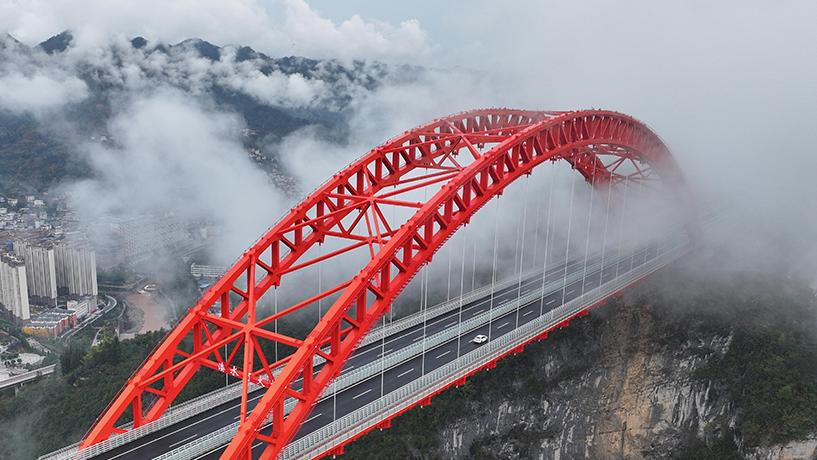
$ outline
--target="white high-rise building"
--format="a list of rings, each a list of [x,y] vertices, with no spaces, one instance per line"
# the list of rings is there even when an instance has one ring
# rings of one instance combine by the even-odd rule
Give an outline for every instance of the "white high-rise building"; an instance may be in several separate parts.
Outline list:
[[[0,304],[20,321],[27,322],[30,318],[30,314],[25,265],[23,261],[13,256],[0,254]]]
[[[88,247],[65,244],[60,244],[55,247],[56,259],[57,285],[60,290],[73,297],[88,296],[98,296],[96,259],[96,253]]]
[[[57,286],[55,256],[54,247],[35,245],[25,241],[18,240],[13,243],[14,253],[24,261],[26,270],[28,290],[28,294],[34,302],[52,306],[56,305],[57,297]]]

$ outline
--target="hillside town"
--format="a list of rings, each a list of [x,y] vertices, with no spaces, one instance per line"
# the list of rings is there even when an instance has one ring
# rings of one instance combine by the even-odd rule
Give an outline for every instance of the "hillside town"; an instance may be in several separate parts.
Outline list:
[[[22,197],[0,196],[0,305],[3,318],[19,326],[27,335],[56,338],[96,311],[98,304],[96,253],[92,246],[75,227],[72,213],[59,201],[46,205],[46,197],[30,195]]]

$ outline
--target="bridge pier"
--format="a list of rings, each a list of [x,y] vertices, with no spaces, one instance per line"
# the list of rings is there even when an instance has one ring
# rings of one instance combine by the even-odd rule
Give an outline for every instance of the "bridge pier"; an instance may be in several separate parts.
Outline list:
[[[387,429],[391,428],[391,419],[387,419],[385,420],[377,425],[377,426],[380,430]]]

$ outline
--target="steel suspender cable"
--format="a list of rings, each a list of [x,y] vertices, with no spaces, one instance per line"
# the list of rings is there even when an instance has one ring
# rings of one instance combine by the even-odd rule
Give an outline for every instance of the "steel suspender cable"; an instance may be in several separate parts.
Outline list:
[[[336,411],[337,407],[337,386],[335,382],[333,382],[332,385],[333,394],[332,395],[332,405],[333,421],[337,419],[337,415]]]
[[[458,313],[458,331],[457,338],[458,336],[457,347],[457,359],[459,360],[461,350],[462,322],[463,294],[464,295],[465,258],[466,250],[467,240],[464,239],[462,250],[461,276],[460,279],[460,293]]]
[[[474,236],[473,247],[472,268],[471,291],[475,290],[476,263],[477,249],[477,240],[476,236]]]
[[[426,329],[427,327],[426,320],[428,296],[428,267],[429,263],[427,262],[423,267],[423,274],[421,274],[421,305],[423,317],[422,340],[421,371],[421,375],[425,375],[425,365],[426,343]],[[424,202],[427,201],[428,189],[424,187]],[[425,174],[428,175],[428,168],[425,168]]]
[[[651,221],[640,226],[642,229],[641,234],[647,238],[645,240],[639,239],[639,241],[646,241],[647,244],[644,247],[644,258],[643,263],[646,264],[650,240],[651,236],[649,233],[650,227],[646,224],[653,225],[655,221]],[[637,182],[639,201],[642,203],[640,207],[647,212],[648,201],[644,202],[644,197],[642,196],[644,192],[645,186],[642,182]],[[642,215],[642,219],[653,214],[645,212]],[[645,229],[648,232],[644,232]],[[645,236],[643,233],[647,233]]]
[[[396,217],[397,207],[396,205],[392,205],[392,220],[390,224],[391,225],[397,225],[397,221]],[[394,310],[393,305],[389,309],[389,323],[392,323],[394,320]],[[394,188],[396,189],[396,185]]]
[[[318,292],[321,293],[323,292],[322,285],[322,263],[317,263],[318,277]],[[318,321],[320,321],[322,316],[322,307],[323,297],[320,297],[318,301]],[[318,243],[319,258],[323,256],[323,248],[321,243]]]
[[[539,228],[541,220],[541,206],[536,206],[536,213],[534,231],[534,241],[533,254],[531,260],[531,270],[533,270],[536,266],[538,251],[538,242]]]
[[[385,371],[385,337],[386,319],[386,315],[383,315],[382,320],[383,334],[381,334],[381,364],[380,387],[380,396],[383,397],[385,393],[384,394]]]
[[[591,231],[593,206],[595,185],[595,178],[594,178],[590,188],[588,219],[587,220],[587,231],[586,242],[584,252],[584,265],[583,269],[581,293],[582,298],[584,297],[586,286],[587,265],[589,252],[589,243]]]
[[[634,198],[635,204],[633,207],[634,209],[633,214],[633,218],[628,221],[635,223],[633,231],[634,235],[637,232],[640,226],[638,222],[639,217],[637,213],[638,208],[640,204],[638,199],[640,198],[637,194]],[[637,243],[629,250],[631,251],[630,262],[630,271],[632,271],[634,267],[634,263],[637,246]],[[634,243],[639,241],[638,238],[634,238]],[[636,194],[638,190],[639,189],[635,189]]]
[[[515,327],[518,328],[519,324],[519,312],[521,305],[519,300],[521,297],[522,277],[524,256],[527,209],[527,207],[530,180],[529,177],[525,179],[525,195],[523,205],[523,215],[521,229],[521,240],[519,254],[519,269],[517,295],[517,303],[516,310]]]
[[[549,238],[551,221],[552,203],[553,187],[555,180],[555,166],[551,164],[550,171],[550,179],[549,184],[547,212],[545,245],[543,266],[541,294],[542,296],[540,304],[540,316],[544,315],[545,295],[544,291],[547,277],[547,265],[549,254]]]
[[[337,398],[336,400],[337,394],[337,385],[333,383],[332,385],[333,391],[332,397],[333,411],[333,420],[336,420],[336,414]],[[385,329],[383,332],[384,336],[385,334]],[[319,304],[319,311],[320,309],[320,302]]]
[[[518,267],[519,254],[520,244],[520,240],[521,222],[517,221],[516,220],[515,241],[514,254],[511,275],[515,275]]]
[[[495,200],[495,208],[494,219],[495,223],[492,264],[492,274],[490,295],[489,308],[488,340],[491,341],[492,332],[492,328],[494,296],[496,276],[497,253],[498,235],[498,224],[499,220],[498,212],[499,202],[498,197]]]
[[[572,223],[575,188],[576,180],[571,180],[571,195],[569,203],[569,212],[568,227],[566,243],[563,281],[562,298],[561,304],[564,305],[565,301],[567,284],[566,283],[568,271],[568,263],[570,244],[570,239]]]
[[[275,286],[274,291],[274,312],[277,316],[278,313],[278,286]],[[278,362],[279,358],[278,345],[277,339],[274,343],[275,362]],[[276,316],[276,318],[274,321],[274,332],[278,335],[278,320]]]
[[[599,286],[604,283],[605,264],[606,246],[608,229],[609,217],[609,212],[612,194],[612,182],[607,182],[606,186],[608,191],[607,195],[607,199],[605,215],[605,220],[602,243],[601,262],[601,272],[599,276]]]
[[[450,303],[451,274],[452,262],[452,249],[449,248],[451,247],[446,246],[448,254],[448,264],[447,291],[447,296],[446,301]]]
[[[654,232],[650,232],[647,236],[647,244],[644,249],[644,263],[647,264],[647,257]],[[643,182],[646,179],[640,179],[642,180],[640,192],[638,193],[645,194],[648,192],[647,185]],[[654,218],[650,223],[650,225],[655,225],[657,221]],[[651,201],[648,196],[646,199],[646,204],[649,205]],[[650,212],[646,214],[651,216],[654,214]],[[650,228],[644,227],[650,230]],[[644,199],[642,197],[642,202]]]
[[[619,275],[619,268],[621,261],[622,246],[624,238],[624,225],[626,214],[627,198],[628,192],[628,188],[627,184],[629,179],[629,175],[625,176],[624,195],[622,201],[623,202],[622,207],[619,211],[620,212],[619,235],[619,242],[617,254],[617,259],[615,275],[616,279]]]
[[[421,305],[423,317],[422,340],[421,370],[421,375],[425,375],[426,334],[426,309],[428,285],[427,281],[428,279],[428,265],[423,266],[423,272],[421,275]]]

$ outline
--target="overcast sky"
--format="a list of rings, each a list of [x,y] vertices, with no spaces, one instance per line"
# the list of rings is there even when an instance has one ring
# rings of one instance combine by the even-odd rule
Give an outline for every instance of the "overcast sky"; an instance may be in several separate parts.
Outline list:
[[[0,26],[27,43],[35,43],[63,29],[73,29],[80,47],[94,48],[114,37],[141,36],[171,42],[198,36],[220,44],[248,44],[273,55],[296,54],[317,57],[370,59],[414,63],[437,68],[464,68],[470,76],[455,92],[458,98],[437,98],[433,88],[427,89],[427,110],[412,110],[418,117],[487,105],[556,109],[601,107],[630,113],[652,125],[681,155],[685,167],[710,176],[709,185],[716,186],[720,176],[731,185],[740,185],[745,175],[788,174],[817,167],[810,151],[815,136],[811,121],[817,102],[817,2],[744,0],[667,2],[590,0],[581,2],[531,1],[504,2],[470,1],[441,2],[426,0],[407,2],[304,0],[145,0],[0,0]],[[806,192],[795,180],[783,186]],[[778,162],[767,162],[771,151]],[[406,123],[418,123],[424,120],[408,118]]]
[[[219,44],[247,44],[273,55],[292,54],[343,59],[372,59],[462,71],[457,78],[439,78],[408,92],[382,93],[358,113],[379,115],[357,121],[365,135],[351,141],[353,146],[367,146],[433,116],[480,106],[504,106],[546,109],[606,108],[629,113],[651,125],[669,143],[696,188],[720,192],[717,196],[732,198],[768,221],[778,220],[802,233],[817,232],[817,217],[812,209],[817,194],[814,115],[817,104],[817,1],[772,1],[750,0],[665,2],[592,0],[578,2],[550,1],[422,1],[410,2],[303,0],[149,0],[138,2],[122,0],[0,0],[0,26],[27,43],[35,43],[66,28],[75,31],[77,46],[92,50],[111,38],[142,35],[152,39],[172,42],[198,36]],[[346,156],[360,155],[365,151],[345,152]]]

